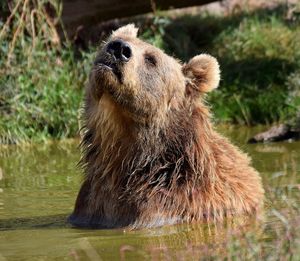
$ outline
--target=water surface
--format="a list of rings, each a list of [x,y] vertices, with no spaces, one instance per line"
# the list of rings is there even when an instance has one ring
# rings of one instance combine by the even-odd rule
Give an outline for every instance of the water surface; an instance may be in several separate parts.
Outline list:
[[[134,231],[112,230],[88,230],[71,228],[65,221],[67,216],[72,210],[75,199],[80,186],[81,171],[75,166],[79,159],[78,140],[65,141],[39,145],[16,146],[0,147],[0,260],[158,260],[197,260],[212,257],[219,259],[235,257],[241,259],[254,258],[277,257],[290,255],[291,259],[300,260],[300,244],[299,240],[300,212],[299,208],[300,204],[300,142],[246,145],[246,140],[257,130],[231,127],[223,127],[219,130],[229,137],[253,158],[253,165],[261,173],[267,195],[265,216],[262,220],[238,218],[230,220],[218,225],[206,224],[178,225],[152,229]]]

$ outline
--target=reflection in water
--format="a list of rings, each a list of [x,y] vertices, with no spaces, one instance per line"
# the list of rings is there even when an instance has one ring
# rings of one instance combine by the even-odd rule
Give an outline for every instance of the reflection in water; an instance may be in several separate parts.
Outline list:
[[[67,141],[42,145],[33,145],[21,147],[14,146],[0,147],[0,259],[17,260],[55,259],[78,260],[190,260],[210,258],[221,259],[234,257],[238,259],[260,259],[267,258],[279,259],[283,257],[300,257],[300,209],[300,142],[268,144],[256,144],[248,145],[244,142],[253,134],[251,129],[227,127],[219,129],[234,138],[235,142],[253,158],[253,163],[262,175],[267,198],[264,219],[246,218],[241,217],[225,221],[221,224],[197,224],[170,226],[159,228],[133,231],[113,230],[92,230],[71,228],[65,221],[67,216],[72,210],[74,202],[80,183],[80,170],[75,166],[79,159],[78,141]]]
[[[1,168],[0,166],[0,183],[3,178],[3,170]],[[0,199],[0,211],[3,210],[3,204],[4,204],[1,199],[1,196]],[[3,188],[0,187],[0,193],[3,193]]]
[[[50,216],[37,216],[29,218],[16,218],[0,219],[0,231],[15,230],[22,230],[43,229],[55,229],[60,228],[71,227],[67,222],[67,215],[54,215]]]

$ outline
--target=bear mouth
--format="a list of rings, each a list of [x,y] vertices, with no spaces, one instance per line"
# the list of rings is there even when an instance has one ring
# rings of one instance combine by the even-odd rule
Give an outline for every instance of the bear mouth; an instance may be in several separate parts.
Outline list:
[[[112,62],[107,60],[102,59],[98,59],[94,62],[94,66],[95,66],[100,69],[105,71],[109,71],[113,73],[116,77],[121,84],[122,82],[122,74],[120,69],[120,65],[116,62]]]

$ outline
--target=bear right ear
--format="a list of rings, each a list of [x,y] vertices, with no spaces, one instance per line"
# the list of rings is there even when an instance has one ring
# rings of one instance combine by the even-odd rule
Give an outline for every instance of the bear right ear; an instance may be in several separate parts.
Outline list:
[[[189,88],[189,93],[193,90],[197,92],[204,93],[209,92],[218,87],[220,79],[220,73],[219,64],[215,58],[207,54],[201,54],[192,58],[188,63],[183,65],[182,70],[187,82],[187,91]]]

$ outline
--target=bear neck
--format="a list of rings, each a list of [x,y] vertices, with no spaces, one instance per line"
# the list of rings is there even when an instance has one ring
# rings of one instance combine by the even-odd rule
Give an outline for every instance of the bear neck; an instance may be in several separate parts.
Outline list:
[[[120,116],[120,112],[106,104],[102,104],[106,109],[96,116],[94,111],[86,106],[85,113],[85,132],[82,139],[83,157],[81,161],[86,173],[86,179],[97,179],[111,189],[121,188],[125,195],[134,190],[136,194],[143,194],[144,189],[151,189],[153,192],[164,189],[170,190],[176,187],[202,185],[207,187],[213,177],[211,169],[211,151],[209,142],[214,132],[211,126],[209,112],[203,104],[193,109],[189,108],[170,112],[169,122],[162,128],[151,126],[137,127],[125,117]]]

